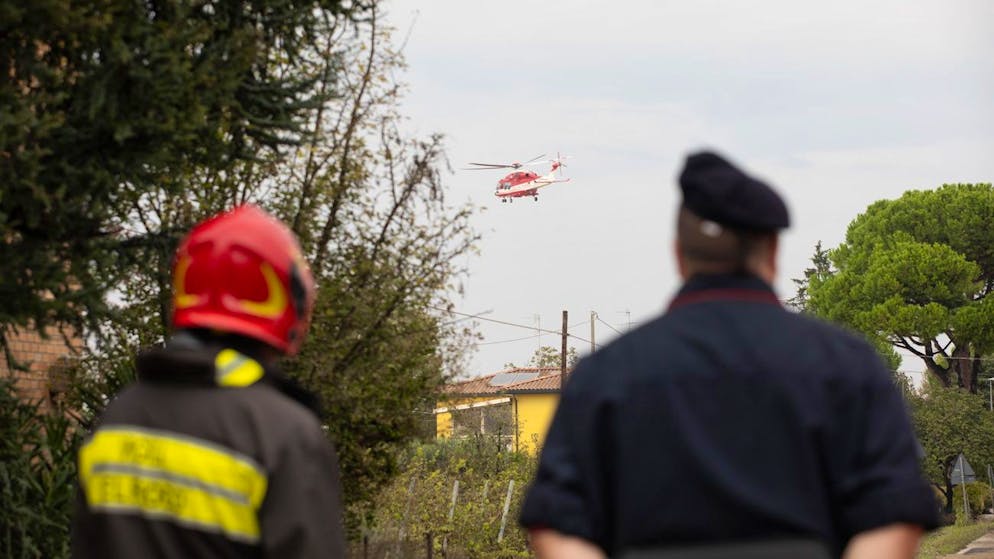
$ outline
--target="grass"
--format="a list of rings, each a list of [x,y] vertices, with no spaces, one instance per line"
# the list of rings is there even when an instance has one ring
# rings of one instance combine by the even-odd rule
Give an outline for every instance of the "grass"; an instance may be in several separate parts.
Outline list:
[[[979,522],[965,525],[952,525],[941,528],[925,536],[922,541],[917,559],[936,559],[948,555],[956,553],[967,545],[987,532],[994,529],[994,522]]]

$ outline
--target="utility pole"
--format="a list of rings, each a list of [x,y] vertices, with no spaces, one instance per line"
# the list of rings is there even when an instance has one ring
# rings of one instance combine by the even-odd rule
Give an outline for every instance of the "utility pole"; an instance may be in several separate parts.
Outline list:
[[[567,366],[567,349],[568,327],[568,310],[562,310],[562,329],[561,334],[562,338],[561,345],[561,390],[565,388],[566,383],[568,379]]]
[[[626,316],[626,324],[627,322],[626,332],[631,330],[632,323],[631,322],[631,314],[630,310],[627,309],[623,311],[618,311],[618,314],[625,314]]]
[[[541,341],[541,337],[542,333],[541,328],[541,314],[535,314],[534,316],[537,326],[536,326],[538,342],[538,346],[537,351],[541,351],[542,344]]]
[[[595,322],[597,315],[595,311],[591,311],[590,316],[590,349],[592,353],[596,350],[595,337]]]

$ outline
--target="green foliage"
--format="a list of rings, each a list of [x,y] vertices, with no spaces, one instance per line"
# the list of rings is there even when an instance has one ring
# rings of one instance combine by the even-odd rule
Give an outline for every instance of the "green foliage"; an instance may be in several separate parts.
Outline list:
[[[937,382],[928,382],[920,394],[912,394],[908,399],[917,436],[924,450],[923,471],[926,477],[946,498],[946,510],[951,513],[960,501],[954,501],[951,474],[960,451],[976,468],[982,477],[986,464],[994,464],[994,414],[987,409],[987,403],[984,398],[957,388],[946,388]]]
[[[469,224],[472,208],[447,204],[441,171],[445,164],[442,137],[410,138],[400,135],[397,108],[403,86],[393,78],[404,65],[402,55],[392,47],[391,29],[380,26],[375,4],[367,21],[332,28],[313,45],[310,68],[318,89],[336,90],[338,97],[310,113],[313,134],[284,165],[255,166],[255,182],[281,184],[271,207],[295,228],[319,281],[319,297],[312,330],[300,356],[288,364],[287,371],[319,393],[328,415],[329,430],[339,449],[347,505],[369,503],[378,489],[396,473],[395,453],[416,436],[434,437],[433,426],[426,432],[437,386],[459,371],[468,333],[454,326],[444,312],[464,270],[458,264],[477,239]],[[268,189],[242,183],[241,192],[262,201]],[[354,529],[358,518],[350,515],[349,524]],[[327,78],[334,69],[336,80]]]
[[[539,368],[552,367],[560,368],[562,359],[561,348],[550,346],[540,346],[532,355],[526,367],[537,367]],[[578,353],[575,347],[569,346],[567,350],[567,368],[571,369],[576,366],[579,359]],[[517,368],[515,364],[509,362],[505,364],[505,368]]]
[[[143,196],[158,189],[180,196],[191,184],[182,178],[195,169],[223,172],[239,161],[260,156],[261,150],[299,143],[304,135],[300,127],[306,112],[324,99],[313,91],[313,77],[292,71],[320,25],[340,11],[337,0],[223,0],[216,2],[101,0],[86,2],[0,0],[0,183],[4,184],[0,203],[0,346],[13,327],[41,328],[47,324],[93,325],[106,311],[104,293],[124,276],[119,264],[131,258],[130,249],[159,241],[159,236],[133,235],[135,228],[119,214],[133,211]],[[286,72],[271,72],[277,61]]]
[[[990,184],[951,184],[932,191],[908,191],[900,199],[875,202],[849,225],[845,242],[828,254],[836,270],[809,276],[807,308],[822,317],[848,325],[880,343],[908,351],[922,359],[931,375],[946,386],[957,385],[975,393],[982,364],[980,357],[994,349],[994,301],[989,295],[994,287],[994,230],[988,225],[994,217],[994,190]]]
[[[948,555],[949,556],[966,547],[969,543],[982,536],[994,528],[994,524],[987,522],[972,524],[946,526],[926,535],[922,540],[917,557],[921,559],[939,559]]]
[[[526,454],[507,451],[498,438],[479,436],[467,439],[442,441],[410,447],[401,458],[401,474],[382,491],[375,502],[376,508],[367,531],[374,542],[395,543],[398,537],[422,542],[425,532],[431,532],[438,546],[445,542],[450,556],[485,558],[529,557],[524,532],[516,522],[523,494],[534,473],[537,460]],[[508,487],[511,480],[515,481],[503,541],[497,542]],[[450,521],[449,516],[454,483],[457,479],[459,483],[458,497]]]
[[[786,302],[787,306],[801,313],[817,315],[816,309],[811,306],[811,284],[821,286],[835,274],[837,270],[833,269],[829,251],[822,248],[822,242],[818,240],[811,258],[812,266],[804,270],[804,277],[792,279],[797,287],[796,295]],[[892,371],[896,371],[900,364],[900,357],[886,340],[877,336],[871,336],[866,340],[875,347],[882,359]],[[848,324],[835,316],[834,320],[844,324]]]
[[[978,482],[966,483],[967,491],[967,502],[969,509],[969,518],[963,515],[963,485],[955,485],[953,492],[953,503],[956,510],[958,523],[975,519],[986,510],[990,508],[992,499],[991,486],[986,483]]]
[[[814,252],[811,258],[812,266],[804,270],[804,278],[795,278],[791,281],[796,285],[797,289],[796,295],[787,301],[787,305],[799,312],[804,313],[808,312],[809,287],[812,280],[818,281],[823,280],[833,273],[828,251],[823,249],[821,241],[817,241]]]
[[[78,437],[70,422],[59,410],[49,413],[19,400],[10,382],[0,378],[0,503],[0,556],[13,559],[69,557],[69,529],[74,499],[75,479],[75,450],[78,445]]]
[[[70,404],[85,426],[133,375],[137,349],[161,343],[169,330],[171,259],[178,239],[199,219],[241,203],[254,201],[284,219],[300,237],[320,287],[311,334],[300,355],[286,363],[286,370],[320,395],[341,459],[346,502],[354,511],[396,472],[396,451],[425,430],[435,388],[460,368],[468,334],[447,319],[448,298],[460,290],[461,264],[477,238],[468,225],[473,208],[448,204],[441,175],[446,164],[441,136],[413,138],[402,135],[398,107],[403,85],[395,80],[405,62],[391,42],[391,30],[380,26],[377,2],[359,2],[357,17],[342,18],[338,0],[225,0],[207,3],[101,0],[96,3],[0,1],[0,76],[14,78],[0,82],[0,229],[0,347],[11,328],[58,323],[84,326],[92,343],[77,370]]]
[[[533,367],[560,367],[562,359],[561,348],[555,348],[551,346],[541,346],[533,355],[529,363]],[[570,346],[567,348],[566,361],[566,366],[571,369],[575,366],[579,359],[575,347]]]
[[[395,473],[395,453],[398,446],[419,434],[434,436],[433,430],[426,434],[418,419],[430,419],[434,402],[431,397],[442,382],[442,359],[436,352],[440,346],[438,321],[424,312],[423,301],[408,300],[399,305],[395,319],[378,327],[371,326],[385,311],[379,306],[385,300],[371,300],[370,293],[358,291],[333,291],[340,287],[334,280],[324,282],[312,330],[302,352],[288,367],[289,371],[321,395],[331,435],[339,448],[347,502],[369,501],[383,482]],[[354,326],[346,329],[341,313],[347,312],[352,305]],[[351,358],[350,352],[360,353]]]
[[[476,237],[469,227],[471,208],[449,206],[442,181],[444,154],[441,137],[411,138],[400,135],[397,108],[401,86],[393,78],[403,66],[403,59],[391,45],[391,30],[379,26],[374,2],[363,20],[321,19],[296,46],[298,57],[271,58],[267,72],[308,86],[302,95],[310,103],[295,114],[307,125],[291,150],[266,149],[262,139],[246,136],[242,145],[253,157],[232,160],[222,169],[192,161],[169,170],[154,187],[128,190],[129,202],[115,207],[113,220],[142,240],[129,245],[128,258],[116,261],[115,311],[90,331],[101,341],[98,354],[83,363],[92,393],[110,396],[133,372],[133,354],[138,348],[161,343],[169,330],[172,254],[180,235],[201,218],[244,201],[258,203],[289,223],[300,238],[318,283],[318,297],[310,333],[299,355],[285,363],[285,371],[321,396],[329,433],[338,446],[346,503],[367,502],[396,471],[395,452],[416,436],[426,436],[435,388],[460,367],[466,333],[448,322],[448,298],[459,289],[461,256],[471,250]],[[349,517],[354,528],[359,518]]]

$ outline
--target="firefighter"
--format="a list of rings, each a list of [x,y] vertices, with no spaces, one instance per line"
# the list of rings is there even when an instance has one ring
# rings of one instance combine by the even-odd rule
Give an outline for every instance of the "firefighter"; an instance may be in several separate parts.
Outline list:
[[[583,360],[569,378],[545,443],[535,479],[520,513],[540,558],[597,558],[605,555],[646,559],[821,558],[846,554],[852,558],[913,558],[920,533],[937,524],[936,499],[920,474],[918,448],[902,400],[881,360],[866,342],[833,326],[784,310],[772,288],[777,268],[778,233],[790,224],[786,204],[772,188],[710,151],[689,156],[680,177],[683,200],[677,216],[676,260],[684,283],[664,314]]]
[[[137,355],[137,379],[110,403],[78,453],[79,492],[72,531],[72,553],[75,558],[233,558],[237,557],[332,558],[345,557],[338,464],[335,451],[323,431],[315,398],[282,374],[276,364],[281,356],[296,353],[305,337],[315,297],[315,284],[295,237],[286,226],[255,206],[245,205],[199,223],[179,245],[173,265],[172,335],[163,347]]]

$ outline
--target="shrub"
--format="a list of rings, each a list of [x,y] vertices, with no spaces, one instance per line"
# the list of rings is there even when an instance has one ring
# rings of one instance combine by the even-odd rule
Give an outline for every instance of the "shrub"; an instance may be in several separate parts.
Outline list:
[[[986,510],[991,506],[991,489],[990,485],[980,482],[967,483],[967,501],[969,506],[971,518],[975,518]],[[963,515],[963,492],[962,485],[956,485],[953,490],[953,507],[956,513],[957,523],[961,522],[959,517]]]
[[[371,524],[366,531],[375,547],[406,547],[410,544],[425,546],[425,533],[431,533],[438,556],[442,556],[442,547],[447,558],[470,557],[485,559],[528,557],[526,534],[516,523],[524,492],[532,478],[536,464],[535,458],[524,453],[507,451],[496,437],[476,436],[468,439],[440,441],[413,445],[400,456],[401,472],[375,501],[375,510],[368,515]],[[509,486],[514,481],[503,537],[498,543],[498,537]],[[454,483],[459,480],[456,504],[449,519]]]
[[[75,452],[79,436],[72,427],[71,422],[58,410],[46,414],[38,406],[20,401],[10,380],[0,379],[0,504],[0,556],[13,559],[30,558],[56,559],[69,556],[69,529],[74,499],[75,477]]]

